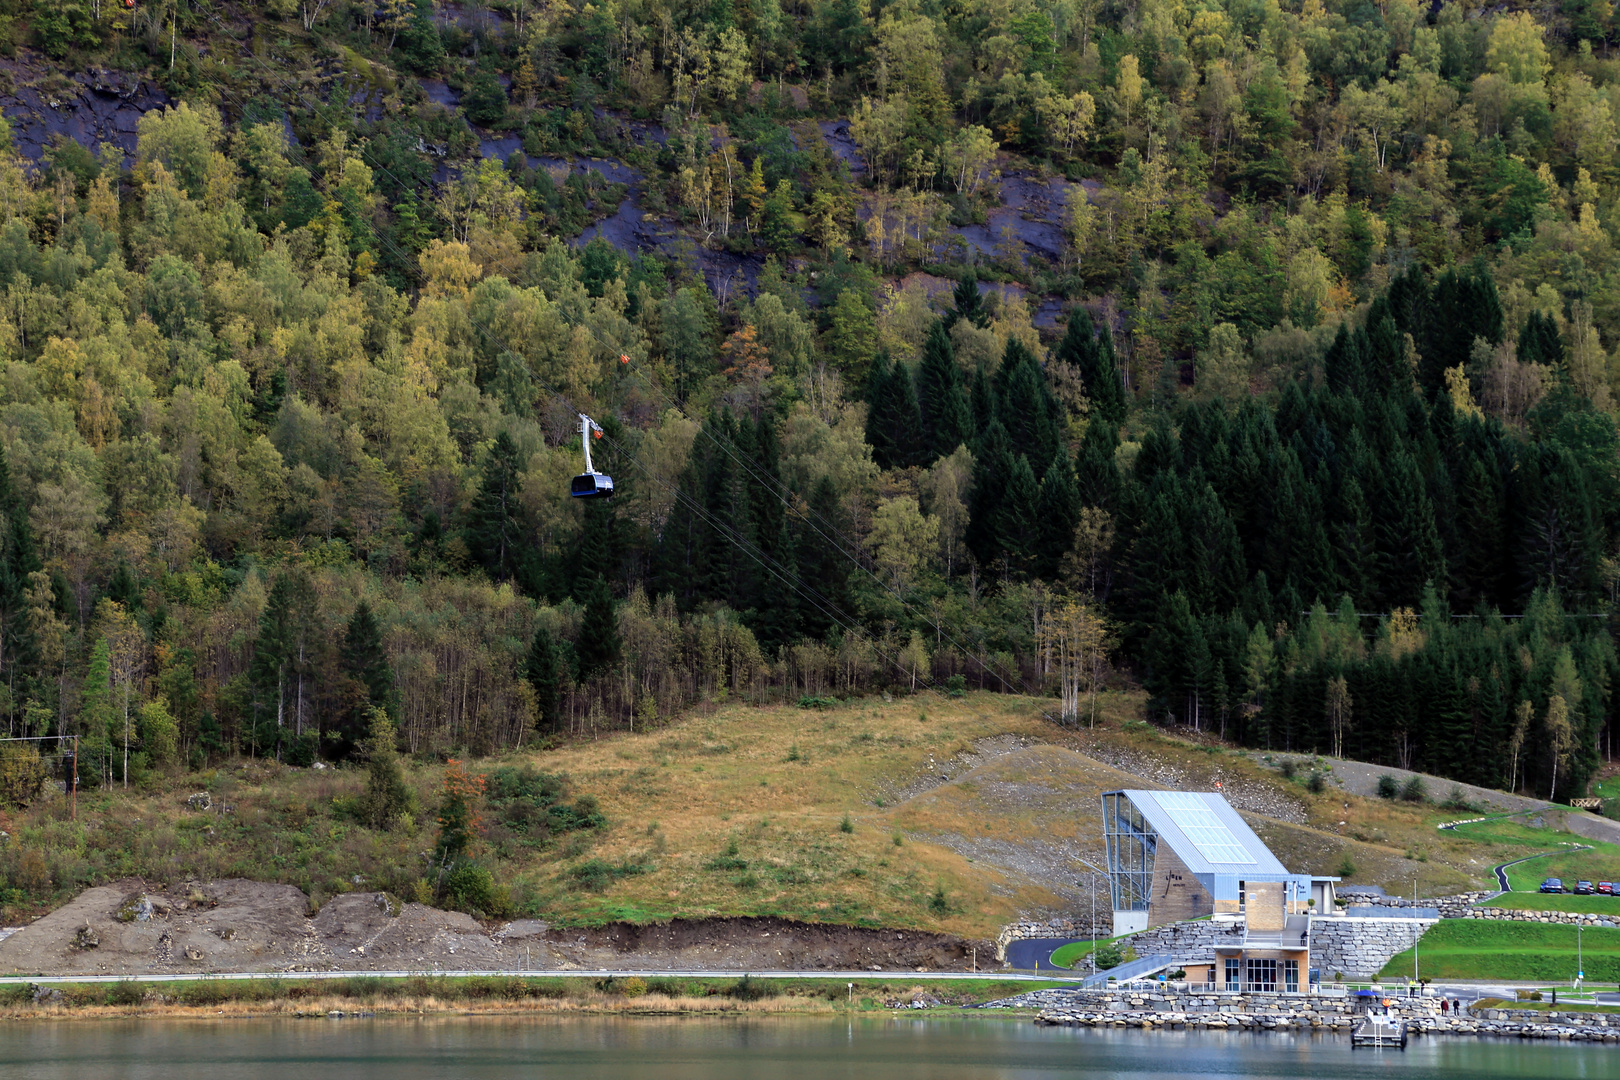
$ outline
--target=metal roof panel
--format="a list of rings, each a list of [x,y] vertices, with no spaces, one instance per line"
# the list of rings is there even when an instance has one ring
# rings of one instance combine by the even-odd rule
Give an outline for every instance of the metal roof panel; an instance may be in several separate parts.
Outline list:
[[[1108,794],[1123,794],[1135,805],[1163,842],[1168,844],[1190,871],[1196,874],[1249,875],[1292,875],[1221,795],[1213,792],[1180,792],[1137,790],[1122,790]]]

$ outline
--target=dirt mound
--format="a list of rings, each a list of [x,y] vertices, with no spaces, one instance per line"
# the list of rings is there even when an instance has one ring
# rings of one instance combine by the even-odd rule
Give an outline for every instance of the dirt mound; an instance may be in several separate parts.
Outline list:
[[[156,888],[135,878],[87,890],[71,902],[0,941],[0,971],[18,974],[126,974],[156,972],[214,972],[431,966],[495,967],[504,954],[490,943],[488,933],[470,917],[413,904],[403,906],[379,893],[356,893],[337,897],[311,919],[308,899],[296,887],[237,879]]]
[[[1065,747],[1011,740],[984,740],[969,754],[939,767],[935,774],[912,786],[914,793],[897,810],[897,821],[918,836],[999,871],[1024,912],[1046,915],[1073,915],[1094,910],[1091,891],[1097,880],[1085,871],[1085,863],[1103,865],[1100,792],[1143,784],[1141,780]],[[1105,883],[1099,891],[1101,909],[1109,905]]]
[[[902,968],[954,969],[968,966],[974,943],[941,934],[817,925],[767,918],[685,920],[649,925],[612,924],[596,929],[561,930],[535,920],[521,920],[489,928],[463,914],[400,901],[380,892],[351,893],[334,898],[311,917],[307,898],[295,887],[235,879],[158,889],[135,878],[87,890],[68,904],[0,941],[0,973],[115,975],[151,973],[350,970],[677,969],[681,970]]]
[[[879,930],[802,923],[766,917],[674,921],[664,924],[639,925],[615,924],[592,930],[553,930],[549,936],[552,949],[564,960],[585,967],[667,968],[680,970],[768,968],[792,970],[841,969],[963,970],[970,964],[973,945],[977,945],[982,956],[992,955],[991,946],[946,935],[912,930]]]

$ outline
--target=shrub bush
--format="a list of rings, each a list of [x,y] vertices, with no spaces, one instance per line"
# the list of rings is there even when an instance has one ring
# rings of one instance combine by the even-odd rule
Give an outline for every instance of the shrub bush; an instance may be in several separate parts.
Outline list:
[[[1377,793],[1379,797],[1392,800],[1396,798],[1399,793],[1399,784],[1395,777],[1385,773],[1379,777],[1377,783]]]
[[[107,1005],[140,1005],[144,998],[144,993],[140,985],[132,981],[122,980],[109,987],[107,994]]]
[[[1404,801],[1413,802],[1423,802],[1426,798],[1426,787],[1421,777],[1413,775],[1401,789],[1401,797]]]
[[[446,895],[453,905],[465,909],[471,908],[487,914],[495,914],[498,903],[497,888],[492,874],[487,868],[465,863],[453,871],[446,880]]]
[[[778,996],[778,991],[764,980],[756,980],[745,974],[739,981],[724,992],[725,996],[736,1000],[747,1001],[756,1001],[772,997]]]
[[[578,886],[589,891],[602,891],[621,878],[647,873],[648,866],[626,860],[616,863],[594,857],[574,866],[568,874]]]

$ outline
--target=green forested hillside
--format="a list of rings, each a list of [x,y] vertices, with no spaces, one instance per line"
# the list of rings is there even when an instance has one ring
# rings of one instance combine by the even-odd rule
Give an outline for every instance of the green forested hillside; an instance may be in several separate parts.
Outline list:
[[[73,72],[138,69],[178,101],[141,119],[135,153],[58,138],[37,162],[8,145],[0,156],[0,438],[6,457],[0,575],[0,714],[11,733],[84,735],[81,776],[100,784],[241,752],[301,762],[350,754],[381,706],[415,753],[484,752],[528,737],[650,724],[699,700],[958,687],[1058,693],[1065,719],[1106,678],[1141,681],[1153,716],[1278,749],[1321,749],[1559,796],[1582,792],[1608,747],[1617,569],[1616,146],[1612,12],[1605,2],[1484,10],[1459,4],[860,4],[411,5],[11,6],[14,93],[59,94]],[[620,485],[611,504],[570,501],[580,410],[603,423],[597,461]]]

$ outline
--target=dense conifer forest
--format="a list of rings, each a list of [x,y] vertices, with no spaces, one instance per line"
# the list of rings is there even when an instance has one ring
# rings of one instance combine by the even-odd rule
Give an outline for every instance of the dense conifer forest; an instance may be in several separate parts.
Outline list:
[[[1615,24],[1608,0],[1497,7],[1401,0],[875,3],[858,0],[560,3],[98,4],[0,3],[0,47],[12,93],[64,94],[76,73],[132,72],[166,94],[131,141],[0,142],[0,725],[15,735],[80,734],[82,779],[106,785],[239,752],[301,764],[350,756],[385,710],[410,753],[476,752],[656,723],[701,701],[989,690],[1051,694],[1056,721],[1083,724],[1100,687],[1146,689],[1149,718],[1276,750],[1333,752],[1561,798],[1582,793],[1610,747],[1620,555]],[[620,491],[611,502],[570,500],[582,411],[604,427],[594,454]]]

